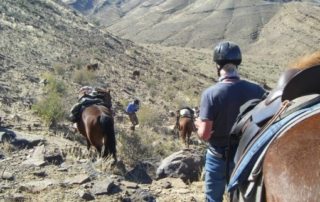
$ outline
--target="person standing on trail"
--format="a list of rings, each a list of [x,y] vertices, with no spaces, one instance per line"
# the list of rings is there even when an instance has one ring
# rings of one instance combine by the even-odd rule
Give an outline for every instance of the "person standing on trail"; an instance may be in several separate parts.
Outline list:
[[[134,99],[134,101],[129,103],[126,109],[126,113],[127,113],[132,124],[133,125],[129,128],[132,130],[135,130],[135,126],[139,124],[139,123],[136,113],[139,109],[140,105],[140,101],[138,99]]]
[[[242,60],[241,50],[237,44],[227,41],[219,43],[214,49],[213,54],[213,60],[216,64],[216,68],[219,78],[219,82],[204,90],[201,97],[199,118],[196,119],[196,125],[199,138],[209,143],[206,154],[205,171],[205,184],[206,188],[205,193],[206,197],[206,201],[213,202],[222,202],[226,184],[226,156],[228,148],[228,143],[229,133],[236,119],[239,112],[240,106],[249,100],[257,98],[262,98],[266,91],[260,86],[245,80],[240,79],[238,72],[238,67]],[[229,149],[229,156],[234,156],[238,142],[236,140]],[[231,160],[229,161],[230,168],[234,167],[233,162],[233,158],[227,158]]]

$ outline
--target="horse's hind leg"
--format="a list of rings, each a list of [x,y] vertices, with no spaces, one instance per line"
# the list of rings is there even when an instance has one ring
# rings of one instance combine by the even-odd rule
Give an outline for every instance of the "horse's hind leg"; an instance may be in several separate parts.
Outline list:
[[[184,144],[186,148],[189,148],[188,135],[186,132],[184,132],[181,137],[182,143]]]
[[[190,142],[190,140],[191,132],[187,134],[186,142],[187,148],[189,148]]]
[[[91,146],[91,144],[88,138],[86,136],[87,148],[88,152],[89,151]]]
[[[106,147],[104,143],[101,148],[101,149],[100,153],[99,151],[100,155],[101,158],[105,157],[106,149]]]

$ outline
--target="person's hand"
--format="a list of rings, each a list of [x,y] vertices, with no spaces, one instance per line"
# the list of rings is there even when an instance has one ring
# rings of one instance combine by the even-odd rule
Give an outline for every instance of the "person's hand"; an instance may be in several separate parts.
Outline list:
[[[194,124],[195,124],[196,129],[198,129],[200,125],[201,121],[202,122],[200,118],[198,116],[195,120]]]

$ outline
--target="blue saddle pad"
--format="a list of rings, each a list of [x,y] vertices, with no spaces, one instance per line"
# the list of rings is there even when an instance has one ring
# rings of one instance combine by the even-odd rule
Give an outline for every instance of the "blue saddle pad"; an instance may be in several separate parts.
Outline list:
[[[252,146],[245,151],[247,151],[245,155],[239,163],[233,173],[230,179],[227,189],[230,191],[234,190],[240,183],[247,179],[256,161],[259,157],[261,153],[271,140],[278,135],[288,126],[298,120],[302,117],[309,113],[320,109],[320,102],[310,107],[301,109],[290,114],[277,122],[273,124],[262,134],[258,138]]]

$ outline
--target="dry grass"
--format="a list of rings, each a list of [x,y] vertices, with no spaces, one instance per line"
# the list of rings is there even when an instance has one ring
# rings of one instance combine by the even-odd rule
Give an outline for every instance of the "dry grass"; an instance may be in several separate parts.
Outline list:
[[[138,162],[145,160],[158,161],[174,152],[178,151],[181,146],[179,141],[174,139],[174,137],[164,136],[144,127],[140,128],[140,127],[133,132],[125,130],[120,131],[118,135],[118,151],[120,158],[124,160],[128,165],[133,165]]]

